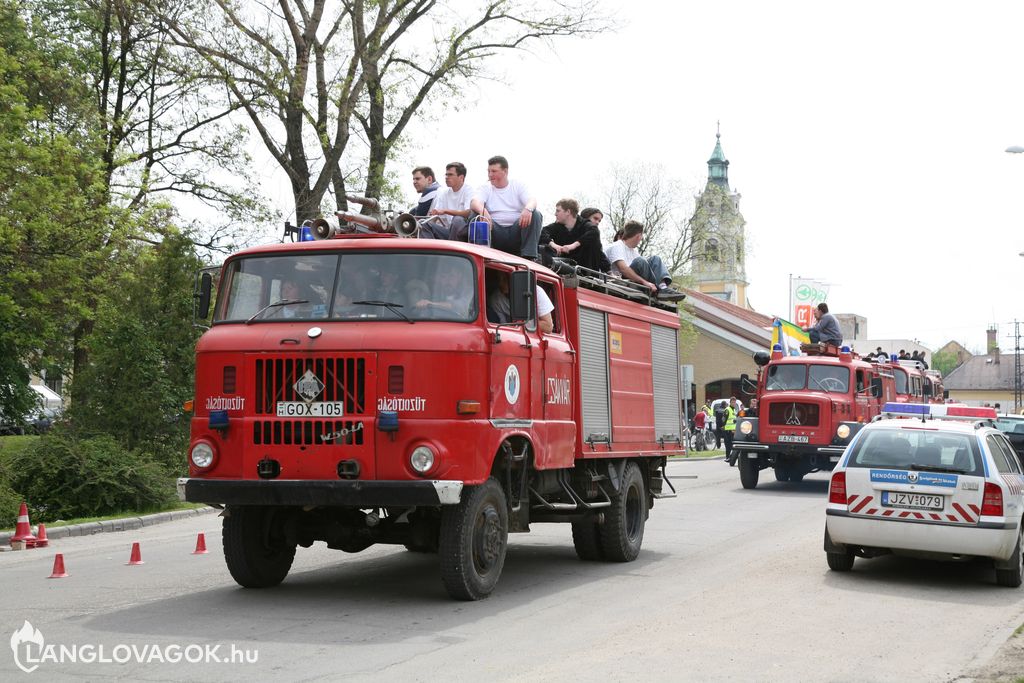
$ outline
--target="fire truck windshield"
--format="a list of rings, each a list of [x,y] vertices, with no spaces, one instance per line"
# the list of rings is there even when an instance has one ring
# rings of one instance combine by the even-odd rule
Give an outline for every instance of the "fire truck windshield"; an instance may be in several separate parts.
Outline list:
[[[787,364],[772,365],[769,369],[765,387],[767,391],[779,391],[808,389],[833,393],[843,393],[848,392],[850,373],[849,368],[832,365]]]
[[[226,265],[214,322],[277,322],[293,320],[322,320],[395,321],[440,320],[469,322],[478,318],[477,279],[473,263],[465,257],[453,255],[391,252],[387,253],[347,252],[337,253],[262,255],[235,259]]]

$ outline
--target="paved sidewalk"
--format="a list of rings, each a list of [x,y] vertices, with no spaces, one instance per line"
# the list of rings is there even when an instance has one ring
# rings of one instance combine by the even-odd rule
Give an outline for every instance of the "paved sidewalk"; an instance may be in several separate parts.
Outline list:
[[[47,539],[56,539],[68,537],[85,536],[101,533],[116,532],[141,528],[190,517],[218,512],[216,508],[208,507],[201,508],[170,511],[141,516],[62,526],[46,527]],[[10,539],[15,533],[11,532],[0,532],[0,551],[10,550]]]

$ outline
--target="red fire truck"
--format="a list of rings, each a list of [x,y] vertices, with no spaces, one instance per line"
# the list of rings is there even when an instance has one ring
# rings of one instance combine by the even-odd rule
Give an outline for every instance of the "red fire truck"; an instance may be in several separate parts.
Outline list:
[[[508,532],[527,532],[535,522],[570,522],[576,553],[583,560],[632,561],[639,554],[647,516],[657,498],[675,496],[665,473],[666,457],[683,452],[676,309],[620,282],[557,263],[563,274],[483,245],[369,234],[251,248],[229,258],[222,268],[212,325],[198,342],[188,477],[177,482],[182,499],[224,507],[223,542],[228,570],[242,587],[270,587],[283,581],[297,549],[321,540],[330,548],[356,553],[376,543],[400,544],[412,551],[438,553],[443,584],[453,598],[472,600],[489,596],[503,570]],[[552,302],[553,330],[544,333],[537,322],[536,299]],[[206,318],[211,298],[211,278],[203,276],[198,294],[200,317]]]
[[[942,403],[945,395],[943,387],[941,373],[933,370],[925,370],[918,361],[900,361],[894,359],[892,367],[896,388],[896,401],[914,403]]]
[[[896,389],[892,366],[887,363],[875,363],[859,358],[847,348],[823,344],[804,344],[804,355],[784,356],[778,344],[771,354],[763,350],[754,354],[755,363],[759,366],[756,388],[756,415],[737,418],[733,445],[743,487],[749,489],[757,487],[760,469],[773,468],[778,481],[801,481],[806,474],[821,470],[832,470],[846,446],[863,425],[879,413],[886,402],[896,400]]]

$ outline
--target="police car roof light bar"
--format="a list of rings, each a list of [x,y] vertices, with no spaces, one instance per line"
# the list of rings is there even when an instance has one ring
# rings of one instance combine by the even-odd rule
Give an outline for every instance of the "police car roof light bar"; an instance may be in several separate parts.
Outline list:
[[[882,413],[888,417],[914,417],[938,419],[967,420],[971,421],[975,420],[996,419],[996,411],[992,408],[976,407],[960,405],[902,403],[889,402],[885,404]]]

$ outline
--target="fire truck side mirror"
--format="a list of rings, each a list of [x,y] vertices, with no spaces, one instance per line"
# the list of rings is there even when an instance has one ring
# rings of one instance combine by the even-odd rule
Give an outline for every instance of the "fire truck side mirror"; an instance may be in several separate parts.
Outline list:
[[[883,391],[883,387],[881,378],[875,377],[871,381],[871,395],[876,398],[882,397]]]
[[[208,318],[211,299],[212,283],[212,277],[210,273],[202,273],[200,279],[197,295],[197,315],[199,319],[204,320]]]
[[[511,322],[519,322],[528,320],[533,317],[535,290],[536,286],[536,276],[531,270],[519,270],[511,273],[509,288]]]
[[[752,382],[748,374],[744,373],[740,375],[740,387],[742,392],[746,395],[752,395],[756,394],[756,383]]]

